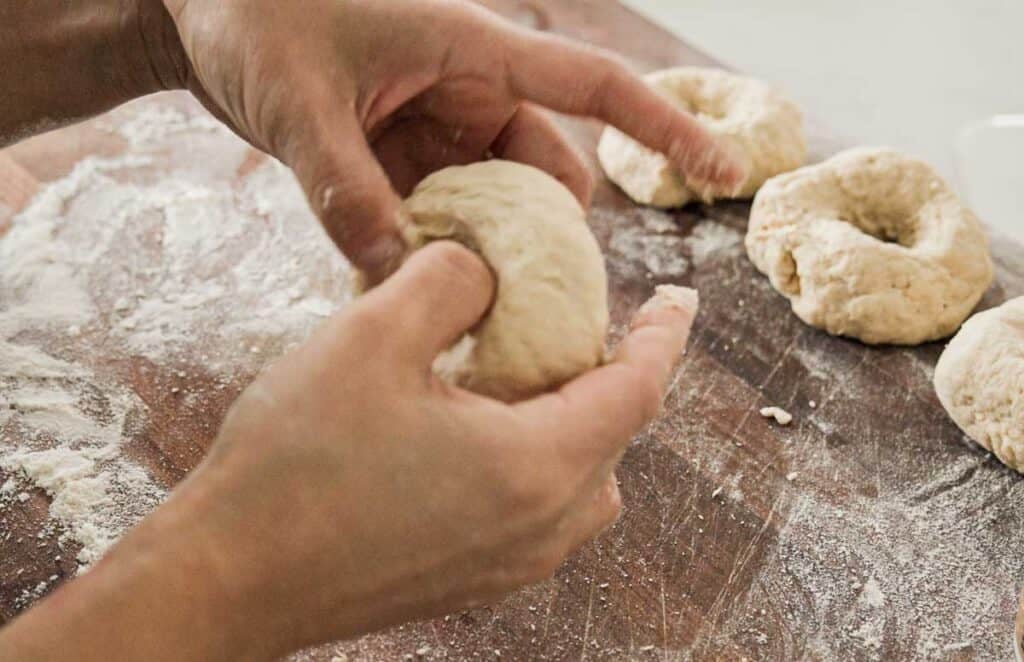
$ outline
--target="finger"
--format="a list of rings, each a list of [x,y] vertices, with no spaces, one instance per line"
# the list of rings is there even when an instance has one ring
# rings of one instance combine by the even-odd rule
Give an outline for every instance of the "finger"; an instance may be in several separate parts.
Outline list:
[[[491,146],[492,152],[501,158],[534,166],[545,171],[563,183],[575,196],[584,208],[589,207],[593,186],[592,179],[578,152],[572,147],[556,124],[539,109],[531,104],[522,104]]]
[[[289,162],[307,195],[311,206],[320,219],[327,233],[354,265],[365,272],[371,284],[379,283],[399,266],[405,247],[397,228],[402,203],[372,151],[356,119],[345,114],[337,114],[330,118],[316,117],[288,147]]]
[[[585,494],[564,522],[561,533],[567,556],[572,555],[587,543],[599,536],[616,522],[621,514],[622,504],[621,495],[615,475],[610,473],[602,482],[596,490]]]
[[[555,392],[515,405],[517,411],[534,430],[537,443],[559,447],[561,456],[579,470],[592,471],[602,464],[618,457],[634,435],[659,412],[668,380],[685,347],[697,310],[697,292],[673,286],[660,286],[654,298],[642,307],[635,317],[631,331],[617,348],[613,362],[582,375]]]
[[[366,309],[372,313],[378,312],[394,320],[395,333],[401,347],[408,352],[409,357],[422,365],[429,365],[441,351],[447,348],[484,316],[494,295],[495,282],[491,271],[477,255],[459,244],[449,241],[436,241],[413,253],[396,273],[367,295]]]
[[[603,51],[580,45],[554,35],[516,29],[507,42],[508,82],[514,94],[560,112],[596,117],[614,126],[651,149],[664,154],[683,172],[687,179],[732,190],[740,186],[747,176],[747,167],[743,158],[726,142],[716,140],[696,119],[656,92],[618,59]]]

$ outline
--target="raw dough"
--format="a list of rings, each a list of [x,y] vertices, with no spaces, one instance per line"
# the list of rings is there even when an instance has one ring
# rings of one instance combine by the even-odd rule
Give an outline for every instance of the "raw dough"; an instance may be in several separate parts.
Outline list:
[[[1024,296],[1012,300],[995,309],[979,313],[966,322],[944,351],[935,369],[934,383],[938,397],[950,416],[966,434],[1011,468],[1024,473]]]
[[[978,302],[993,278],[986,236],[977,218],[962,205],[948,185],[925,163],[884,148],[857,148],[842,153],[825,162],[777,177],[766,183],[754,200],[745,246],[754,265],[769,277],[774,288],[790,299],[794,312],[807,323],[837,335],[850,336],[871,344],[886,343],[911,345],[946,337],[956,330]]]
[[[731,142],[735,152],[747,159],[749,176],[738,190],[727,192],[691,189],[666,157],[639,144],[612,127],[606,128],[598,147],[598,155],[605,174],[636,202],[662,208],[680,207],[699,197],[709,202],[716,198],[750,198],[769,177],[802,166],[806,156],[801,114],[797,107],[770,86],[760,81],[716,69],[683,67],[654,72],[645,78],[650,84],[697,117],[718,140]]]
[[[548,390],[601,363],[609,319],[606,269],[598,244],[587,224],[583,209],[567,187],[539,169],[508,161],[494,160],[467,166],[446,168],[424,179],[404,204],[411,222],[402,231],[413,249],[437,239],[454,239],[478,252],[496,274],[497,294],[489,315],[471,332],[472,341],[462,343],[435,365],[441,375],[470,390],[509,402]]]
[[[785,426],[792,422],[793,416],[788,411],[776,406],[769,406],[760,409],[760,415],[765,418],[773,418],[779,424]]]

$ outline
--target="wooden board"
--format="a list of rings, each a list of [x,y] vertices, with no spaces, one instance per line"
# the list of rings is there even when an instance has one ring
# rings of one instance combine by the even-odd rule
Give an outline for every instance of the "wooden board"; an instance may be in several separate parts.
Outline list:
[[[520,591],[500,604],[303,653],[299,659],[396,659],[423,649],[428,659],[919,659],[1002,660],[1011,657],[1017,592],[1024,579],[1024,481],[969,443],[943,413],[929,382],[941,343],[913,349],[870,348],[805,327],[746,259],[741,246],[749,205],[735,202],[665,213],[636,208],[602,181],[589,218],[608,258],[613,318],[617,332],[658,282],[699,287],[703,303],[687,361],[675,378],[663,415],[633,442],[620,471],[626,513],[611,531],[568,561],[553,580]],[[241,352],[226,352],[211,368],[210,349],[223,349],[211,316],[181,350],[161,358],[125,347],[117,302],[127,294],[147,299],[173,267],[161,250],[166,219],[150,208],[121,229],[121,247],[83,266],[98,315],[77,336],[46,322],[5,339],[89,369],[94,416],[105,425],[122,394],[134,403],[120,423],[121,452],[166,490],[201,459],[228,404],[259,369],[305,329],[306,320],[280,334],[258,331]],[[0,156],[0,167],[19,183],[0,187],[0,233],[14,208],[24,206],[38,184],[64,178],[85,155],[112,160],[142,153],[148,161],[110,166],[109,186],[123,182],[151,195],[167,179],[234,193],[217,203],[246,207],[256,177],[285,177],[245,144],[198,121],[154,138],[124,129],[142,114],[171,108],[191,119],[202,112],[183,95],[162,95],[85,124],[19,144]],[[12,477],[26,498],[0,500],[0,623],[10,618],[75,573],[80,544],[48,516],[52,498],[13,471],[0,469],[0,485]],[[534,2],[492,0],[489,5],[518,21],[616,49],[642,71],[677,64],[712,64],[711,60],[610,0]],[[252,230],[209,254],[182,258],[214,280],[237,266],[272,229],[300,236],[316,221],[290,196],[252,212]],[[1024,250],[1008,241],[996,241],[997,280],[982,306],[1024,294]],[[105,233],[102,213],[72,203],[81,192],[64,191],[55,228],[87,238]],[[310,287],[327,300],[344,301],[344,268],[328,253],[316,252],[307,266]],[[59,435],[37,435],[23,411],[0,419],[0,454],[29,440],[39,448],[60,443]],[[574,120],[566,124],[591,160],[599,126]],[[756,413],[764,405],[781,405],[796,416],[792,426],[778,427]],[[812,125],[812,156],[819,159],[841,146]],[[0,289],[0,332],[16,295]],[[0,370],[0,387],[14,391],[26,385]],[[240,297],[255,308],[261,299]]]

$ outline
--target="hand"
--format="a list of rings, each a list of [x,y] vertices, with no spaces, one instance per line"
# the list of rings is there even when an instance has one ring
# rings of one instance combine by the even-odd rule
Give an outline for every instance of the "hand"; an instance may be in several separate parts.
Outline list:
[[[492,277],[481,261],[460,246],[445,241],[416,252],[397,274],[327,325],[302,348],[268,370],[242,396],[231,411],[208,461],[191,477],[185,493],[202,493],[201,530],[230,593],[247,596],[245,603],[270,607],[276,620],[288,614],[286,648],[363,633],[399,623],[490,602],[517,587],[551,576],[569,553],[611,524],[619,513],[620,499],[613,469],[630,438],[659,411],[670,372],[682,352],[695,311],[674,309],[643,312],[612,363],[587,374],[554,393],[512,407],[444,384],[430,371],[435,356],[479,320],[492,302]]]
[[[490,155],[538,166],[564,182],[586,206],[591,191],[591,179],[578,156],[540,107],[605,120],[652,148],[669,155],[692,182],[731,187],[745,175],[692,117],[661,98],[611,55],[549,35],[523,30],[470,3],[451,0],[312,0],[284,2],[277,0],[164,0],[177,26],[184,52],[177,69],[184,85],[243,137],[291,166],[332,239],[375,283],[392,270],[404,249],[395,229],[402,196],[429,173],[446,166],[480,160]],[[162,62],[175,59],[163,55],[152,60]]]
[[[510,406],[442,383],[430,372],[433,358],[482,316],[494,295],[491,273],[472,253],[451,242],[437,242],[415,253],[396,274],[331,320],[301,347],[266,370],[234,404],[210,453],[164,505],[126,536],[95,569],[39,605],[0,636],[0,658],[45,659],[73,650],[75,659],[257,659],[491,601],[520,586],[551,576],[566,556],[615,521],[621,505],[613,469],[631,437],[659,411],[669,375],[684,348],[695,311],[679,306],[644,307],[610,364],[589,372],[554,393]]]

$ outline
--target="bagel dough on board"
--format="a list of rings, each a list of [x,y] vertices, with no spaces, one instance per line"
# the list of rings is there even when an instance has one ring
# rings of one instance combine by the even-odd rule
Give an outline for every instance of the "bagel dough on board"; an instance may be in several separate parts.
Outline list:
[[[798,107],[769,85],[757,80],[713,68],[681,67],[651,73],[644,79],[675,103],[695,115],[712,135],[731,144],[734,152],[746,160],[748,177],[736,191],[718,192],[694,184],[694,191],[666,157],[636,142],[613,127],[606,128],[598,146],[598,157],[606,175],[637,203],[663,208],[680,207],[696,199],[711,201],[717,198],[750,198],[769,177],[803,166],[806,156],[806,145],[802,127],[802,117]]]
[[[994,274],[985,233],[975,215],[963,206],[949,186],[924,162],[882,148],[856,148],[839,154],[822,163],[773,178],[764,185],[753,202],[745,244],[753,265],[768,276],[774,288],[787,297],[800,320],[833,334],[854,337],[866,343],[912,345],[947,337],[967,318],[990,284]]]
[[[997,308],[977,314],[967,321],[945,349],[935,369],[934,382],[937,395],[952,419],[969,437],[994,454],[1001,462],[1024,474],[1024,296],[1012,300]]]
[[[410,222],[402,228],[407,243],[415,250],[434,240],[452,239],[478,252],[496,275],[496,296],[490,311],[462,342],[438,359],[434,369],[443,377],[469,390],[510,402],[546,391],[601,363],[609,320],[606,271],[600,248],[585,219],[585,213],[572,193],[560,182],[539,169],[513,162],[494,160],[466,166],[449,167],[423,179],[403,205]]]

